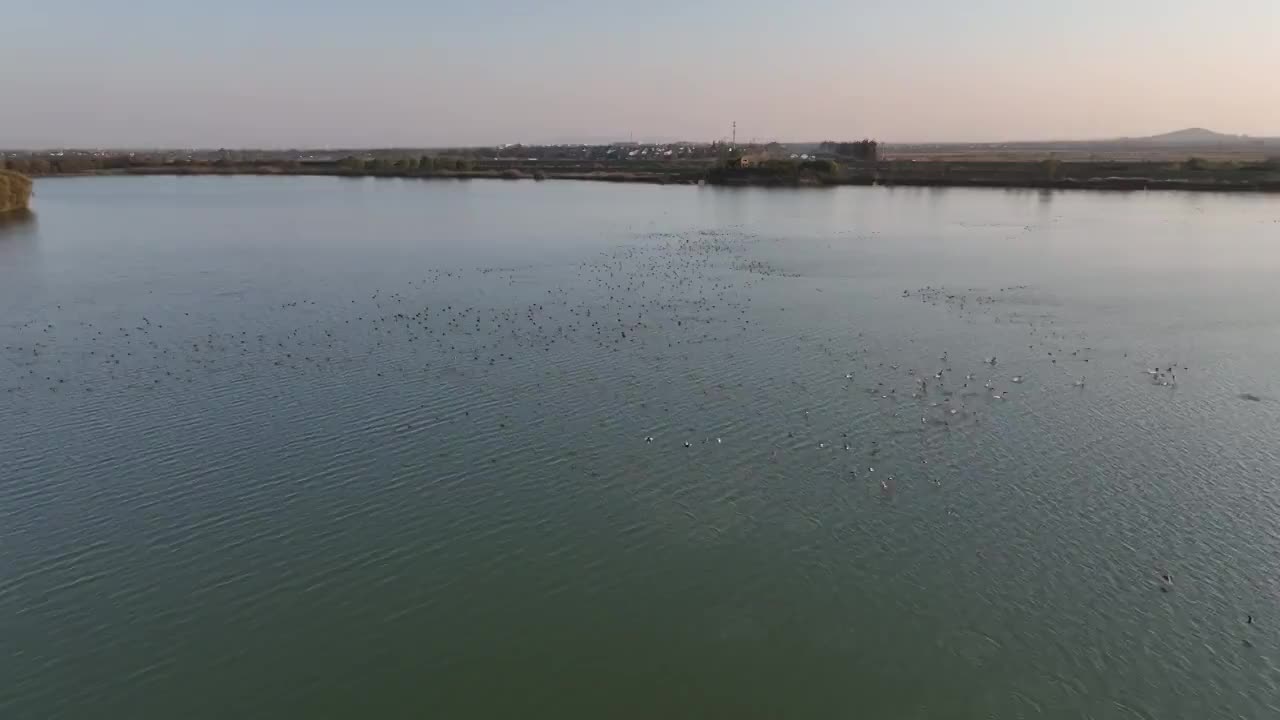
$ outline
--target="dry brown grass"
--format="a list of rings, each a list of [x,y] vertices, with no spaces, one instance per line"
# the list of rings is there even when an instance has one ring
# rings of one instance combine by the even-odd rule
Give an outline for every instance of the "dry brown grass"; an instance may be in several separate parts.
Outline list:
[[[0,170],[0,213],[26,209],[28,205],[32,187],[32,183],[30,179],[20,174],[5,170]]]

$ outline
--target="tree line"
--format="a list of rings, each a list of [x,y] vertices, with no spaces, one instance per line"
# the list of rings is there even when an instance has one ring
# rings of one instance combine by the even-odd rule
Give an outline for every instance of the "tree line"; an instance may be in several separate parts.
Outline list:
[[[120,169],[128,167],[126,159],[97,157],[87,155],[41,156],[32,155],[27,157],[0,158],[0,169],[31,175],[63,174],[89,172],[106,169]]]
[[[819,147],[820,151],[863,162],[872,162],[879,159],[879,144],[876,140],[865,139],[851,142],[823,141]]]
[[[216,161],[201,161],[175,160],[160,154],[136,153],[95,154],[80,152],[68,152],[60,154],[32,154],[10,157],[0,157],[0,170],[8,170],[29,175],[44,175],[73,174],[169,165],[182,166],[216,166]]]
[[[421,155],[378,155],[374,157],[361,157],[350,155],[335,161],[303,162],[295,158],[238,156],[229,154],[196,158],[177,158],[161,154],[108,154],[68,153],[63,155],[39,154],[0,158],[0,170],[9,170],[27,175],[47,175],[74,174],[137,169],[171,168],[176,170],[210,168],[250,168],[292,171],[306,166],[321,169],[326,166],[346,172],[363,174],[400,173],[430,174],[437,172],[464,172],[474,169],[474,160],[466,157]]]
[[[468,171],[474,169],[474,161],[468,158],[430,155],[406,156],[396,157],[387,156],[372,158],[363,158],[350,155],[336,162],[339,169],[356,173],[415,173],[428,174],[436,172],[449,172]]]

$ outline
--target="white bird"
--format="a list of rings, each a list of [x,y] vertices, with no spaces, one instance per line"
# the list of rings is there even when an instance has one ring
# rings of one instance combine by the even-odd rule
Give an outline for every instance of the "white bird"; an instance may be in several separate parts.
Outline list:
[[[1085,380],[1084,376],[1081,376],[1079,380],[1077,380],[1074,384],[1074,386],[1079,387],[1083,387],[1085,384]]]
[[[1021,383],[1023,378],[1021,377],[1023,376],[1014,376],[1011,380],[1012,382],[1017,383]]]

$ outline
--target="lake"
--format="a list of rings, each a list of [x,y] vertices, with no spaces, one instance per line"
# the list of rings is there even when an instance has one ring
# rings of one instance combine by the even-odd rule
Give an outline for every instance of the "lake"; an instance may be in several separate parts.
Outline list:
[[[0,672],[3,718],[832,718],[1263,718],[1280,711],[1280,199],[1245,195],[858,188],[795,191],[543,182],[148,177],[39,180],[32,219],[0,224]]]

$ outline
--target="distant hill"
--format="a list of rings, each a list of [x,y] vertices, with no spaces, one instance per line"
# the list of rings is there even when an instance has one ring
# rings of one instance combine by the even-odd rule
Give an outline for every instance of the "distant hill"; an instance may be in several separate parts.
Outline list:
[[[1122,139],[1118,142],[1128,142],[1159,146],[1213,146],[1256,145],[1269,140],[1274,142],[1275,138],[1258,138],[1242,135],[1233,135],[1221,133],[1197,127],[1184,129],[1162,134],[1147,137]]]
[[[886,158],[892,160],[1009,161],[1054,158],[1064,161],[1142,161],[1179,162],[1194,158],[1217,160],[1236,160],[1248,162],[1280,158],[1280,136],[1264,137],[1219,133],[1200,126],[1146,137],[1117,137],[1086,140],[1057,140],[966,143],[885,143],[881,146]],[[793,149],[798,144],[788,143]]]

